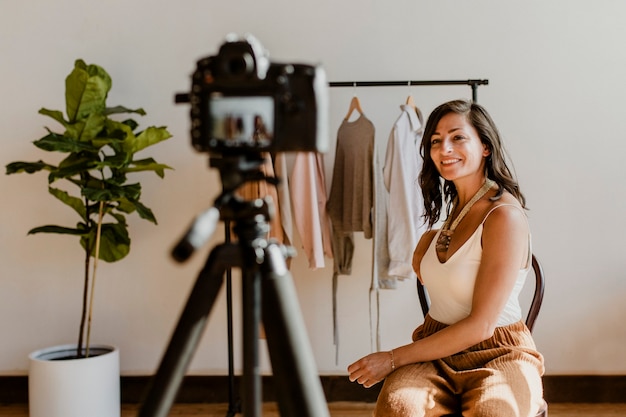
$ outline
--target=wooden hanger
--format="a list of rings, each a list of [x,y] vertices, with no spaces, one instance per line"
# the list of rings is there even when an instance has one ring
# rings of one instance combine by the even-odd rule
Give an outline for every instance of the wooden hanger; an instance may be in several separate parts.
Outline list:
[[[410,106],[414,111],[415,109],[416,111],[417,107],[412,96],[413,95],[409,95],[406,100],[406,105]]]
[[[361,107],[360,102],[357,96],[355,95],[351,100],[348,112],[344,119],[348,120],[354,110],[357,110],[361,116],[363,113],[363,111]]]

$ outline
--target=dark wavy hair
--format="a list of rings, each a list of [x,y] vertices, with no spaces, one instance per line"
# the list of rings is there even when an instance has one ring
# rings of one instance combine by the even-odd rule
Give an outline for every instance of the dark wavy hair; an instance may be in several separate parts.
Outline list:
[[[526,209],[526,201],[513,174],[507,165],[507,155],[502,143],[500,134],[494,122],[486,110],[478,104],[467,100],[453,100],[440,105],[432,111],[427,121],[424,131],[420,148],[420,153],[423,158],[423,165],[419,180],[424,200],[424,218],[430,229],[440,219],[442,207],[446,201],[446,213],[449,214],[453,202],[458,194],[453,182],[442,179],[430,155],[431,147],[431,139],[441,118],[448,114],[453,113],[465,116],[467,120],[476,130],[482,143],[488,147],[490,153],[485,162],[485,173],[488,178],[496,182],[499,187],[497,194],[491,200],[498,200],[506,190],[516,197],[522,206]]]

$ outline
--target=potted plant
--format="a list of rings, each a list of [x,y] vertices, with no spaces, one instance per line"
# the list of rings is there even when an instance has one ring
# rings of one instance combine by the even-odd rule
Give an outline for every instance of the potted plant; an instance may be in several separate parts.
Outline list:
[[[65,81],[66,114],[56,110],[41,109],[39,113],[50,117],[62,125],[64,133],[56,133],[47,128],[47,135],[33,142],[37,148],[60,155],[58,165],[42,161],[32,162],[13,162],[6,166],[6,174],[48,172],[48,192],[79,215],[76,226],[43,225],[30,230],[28,234],[45,233],[65,234],[77,237],[84,253],[82,305],[77,343],[73,346],[61,346],[32,353],[29,374],[29,397],[31,417],[40,415],[54,416],[54,404],[33,404],[39,394],[32,391],[41,384],[33,379],[39,376],[40,366],[69,364],[72,369],[70,379],[81,379],[75,371],[76,363],[101,362],[106,355],[113,356],[117,386],[113,385],[113,397],[117,396],[117,412],[113,414],[96,400],[82,401],[93,405],[101,411],[69,411],[66,404],[60,404],[58,413],[64,417],[79,416],[119,415],[119,361],[116,347],[90,346],[95,283],[98,261],[113,262],[123,259],[130,251],[130,240],[126,215],[136,212],[140,217],[156,224],[156,219],[152,211],[140,202],[141,186],[139,182],[131,182],[131,176],[139,172],[152,171],[162,178],[168,166],[158,163],[152,158],[136,158],[136,154],[148,147],[172,137],[165,127],[150,127],[137,132],[138,123],[132,119],[119,118],[120,114],[146,115],[143,109],[131,109],[121,106],[107,107],[106,101],[112,82],[108,73],[98,65],[88,65],[79,58]],[[68,387],[68,378],[59,382],[44,376],[45,384],[54,384],[46,388],[45,396],[63,403],[59,389],[69,390],[72,397],[79,397],[90,383],[78,381],[78,387]]]

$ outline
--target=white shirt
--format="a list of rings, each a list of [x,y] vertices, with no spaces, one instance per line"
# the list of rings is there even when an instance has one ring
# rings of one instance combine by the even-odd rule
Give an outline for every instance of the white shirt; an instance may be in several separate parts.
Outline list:
[[[387,241],[390,259],[389,268],[389,275],[403,279],[416,277],[412,266],[412,255],[421,235],[427,230],[423,217],[423,199],[418,181],[418,177],[422,167],[422,159],[419,154],[419,149],[421,142],[423,129],[419,110],[407,105],[401,105],[402,112],[393,127],[389,137],[383,171],[384,181],[385,186],[389,193],[389,200],[387,212]]]

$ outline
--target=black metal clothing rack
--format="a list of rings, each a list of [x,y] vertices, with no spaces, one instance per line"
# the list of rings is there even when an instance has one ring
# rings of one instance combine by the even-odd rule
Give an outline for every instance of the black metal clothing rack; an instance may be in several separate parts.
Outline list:
[[[454,85],[469,85],[472,90],[472,100],[476,102],[477,100],[477,90],[480,85],[488,85],[488,80],[484,79],[470,79],[466,80],[432,80],[428,81],[418,80],[396,81],[344,81],[330,82],[329,87],[376,87],[399,86],[431,86]]]

